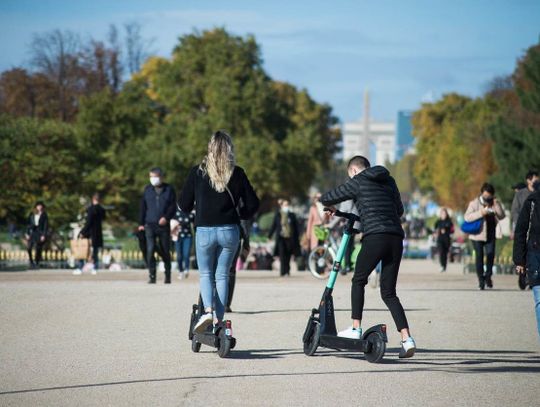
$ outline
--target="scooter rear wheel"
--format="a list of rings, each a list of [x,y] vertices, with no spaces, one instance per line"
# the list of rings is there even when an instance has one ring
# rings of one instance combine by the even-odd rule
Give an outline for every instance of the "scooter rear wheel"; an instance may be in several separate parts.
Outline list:
[[[191,348],[194,353],[198,353],[199,352],[201,347],[201,343],[196,340],[195,337],[192,337]]]
[[[308,340],[304,343],[304,353],[308,356],[313,356],[316,351],[318,347],[320,339],[320,324],[319,322],[313,321],[312,333]]]
[[[231,338],[230,338],[224,333],[225,331],[226,330],[222,329],[219,335],[220,335],[220,339],[219,343],[218,354],[220,358],[224,358],[228,356],[230,352],[231,348]]]
[[[383,358],[386,350],[386,344],[382,336],[375,332],[371,332],[367,337],[367,341],[371,343],[371,352],[365,352],[365,357],[368,362],[372,363],[376,363],[380,362]]]

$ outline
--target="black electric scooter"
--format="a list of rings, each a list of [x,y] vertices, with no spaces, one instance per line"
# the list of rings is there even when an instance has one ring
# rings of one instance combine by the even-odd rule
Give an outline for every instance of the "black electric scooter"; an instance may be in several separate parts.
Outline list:
[[[191,345],[192,351],[196,353],[199,352],[202,344],[216,348],[218,355],[222,358],[227,357],[236,344],[236,339],[232,335],[232,324],[230,320],[225,320],[221,322],[216,326],[210,325],[204,333],[195,333],[193,330],[204,311],[201,295],[197,304],[193,304],[191,316],[188,336],[191,341]]]
[[[361,339],[351,339],[337,336],[332,293],[349,240],[360,232],[354,228],[354,223],[359,220],[358,215],[336,211],[335,215],[348,220],[338,251],[336,258],[318,309],[312,309],[303,337],[304,353],[309,356],[313,356],[319,346],[339,350],[350,350],[363,352],[367,361],[373,363],[379,362],[383,359],[386,349],[387,338],[386,331],[386,325],[380,324],[369,328],[363,335]]]

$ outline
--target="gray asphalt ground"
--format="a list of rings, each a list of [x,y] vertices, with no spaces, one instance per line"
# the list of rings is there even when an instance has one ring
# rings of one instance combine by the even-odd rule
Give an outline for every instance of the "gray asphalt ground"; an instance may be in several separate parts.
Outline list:
[[[384,364],[369,364],[361,354],[321,349],[311,358],[303,354],[301,338],[310,311],[319,301],[324,285],[306,273],[294,273],[290,278],[279,278],[276,272],[240,272],[231,317],[238,343],[228,359],[220,359],[213,349],[203,346],[200,353],[193,353],[187,335],[190,309],[198,294],[197,274],[166,287],[160,279],[156,286],[147,286],[145,272],[137,271],[74,276],[65,271],[13,272],[0,273],[0,406],[351,406],[537,406],[540,383],[540,347],[535,324],[532,293],[518,290],[515,276],[494,276],[495,289],[479,292],[474,275],[463,275],[461,267],[454,265],[443,275],[432,261],[404,261],[397,288],[419,349],[412,360],[398,360],[399,337],[390,315],[375,288],[368,287],[364,328],[379,323],[389,324],[389,342]],[[339,277],[334,293],[338,328],[345,328],[349,322],[350,279]]]

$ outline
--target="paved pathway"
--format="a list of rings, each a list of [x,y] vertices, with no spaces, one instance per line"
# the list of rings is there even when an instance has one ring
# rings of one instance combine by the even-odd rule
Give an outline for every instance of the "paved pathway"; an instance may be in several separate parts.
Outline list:
[[[398,293],[407,311],[412,330],[420,349],[414,359],[404,361],[397,358],[398,335],[389,314],[375,289],[368,288],[364,327],[383,322],[389,325],[389,344],[384,364],[369,364],[358,354],[320,349],[313,358],[303,355],[301,339],[309,311],[320,299],[324,284],[305,273],[296,273],[289,278],[279,278],[275,272],[240,272],[231,318],[238,344],[229,359],[221,359],[209,348],[203,347],[199,354],[192,354],[187,336],[189,312],[198,292],[196,273],[187,280],[174,280],[172,286],[147,286],[143,272],[101,273],[97,275],[72,276],[64,271],[0,273],[0,406],[237,406],[322,406],[326,405],[413,406],[536,406],[540,384],[540,346],[536,332],[531,292],[519,291],[514,276],[495,276],[495,290],[478,292],[473,275],[463,275],[459,266],[452,266],[446,274],[438,273],[435,265],[428,261],[406,261],[402,268]],[[349,321],[349,281],[348,277],[338,279],[335,294],[338,327],[345,327]]]

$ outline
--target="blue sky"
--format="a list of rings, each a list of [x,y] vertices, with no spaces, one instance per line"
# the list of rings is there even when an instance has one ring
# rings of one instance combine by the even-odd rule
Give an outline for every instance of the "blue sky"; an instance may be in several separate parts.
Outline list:
[[[137,21],[143,25],[143,35],[156,39],[153,46],[158,55],[168,56],[180,35],[217,26],[224,27],[236,35],[254,34],[261,47],[265,69],[274,79],[287,81],[299,87],[306,88],[317,101],[329,103],[342,121],[356,120],[361,117],[363,92],[367,87],[371,94],[371,111],[374,118],[380,120],[395,120],[398,109],[417,109],[422,101],[440,97],[444,93],[454,91],[473,96],[479,96],[493,77],[512,73],[516,61],[528,47],[538,42],[540,34],[540,1],[501,0],[405,1],[327,1],[254,1],[204,1],[143,1],[135,0],[51,1],[0,0],[0,71],[28,63],[27,46],[33,34],[57,28],[78,31],[81,35],[104,39],[109,25]]]

